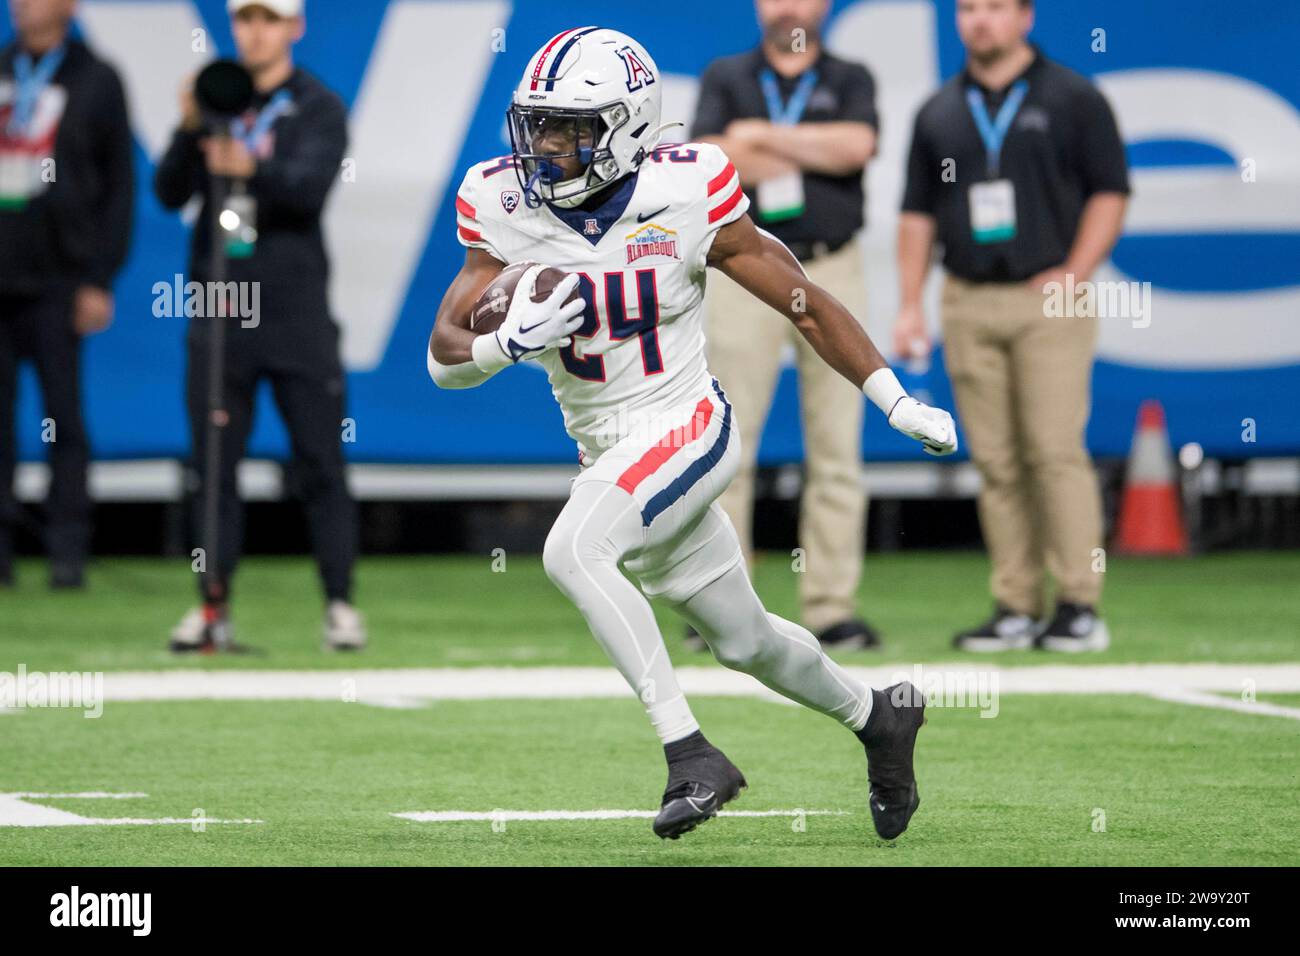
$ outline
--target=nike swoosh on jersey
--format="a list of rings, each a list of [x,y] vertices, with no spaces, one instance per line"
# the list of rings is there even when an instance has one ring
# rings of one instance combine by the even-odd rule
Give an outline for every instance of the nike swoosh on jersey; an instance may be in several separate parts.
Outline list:
[[[669,209],[671,204],[665,206],[660,209],[648,214],[637,214],[637,223],[643,223],[654,217],[663,213]]]

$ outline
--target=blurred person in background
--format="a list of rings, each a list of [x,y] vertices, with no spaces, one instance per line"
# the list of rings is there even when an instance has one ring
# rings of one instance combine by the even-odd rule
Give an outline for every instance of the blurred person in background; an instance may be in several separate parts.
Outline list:
[[[1032,646],[1067,651],[1102,650],[1110,637],[1097,611],[1103,580],[1095,565],[1102,538],[1102,510],[1097,481],[1084,443],[1097,324],[1096,316],[1048,317],[1044,299],[1051,291],[1085,283],[1108,255],[1121,232],[1129,188],[1125,152],[1111,108],[1086,78],[1048,59],[1027,38],[1034,22],[1033,0],[957,0],[957,29],[967,53],[966,67],[922,105],[915,122],[898,236],[901,306],[893,338],[896,351],[905,357],[929,350],[921,296],[935,241],[944,248],[941,317],[946,364],[971,454],[982,478],[978,515],[992,563],[993,615],[986,623],[955,635],[957,648],[987,652]],[[1057,582],[1055,610],[1043,624],[1045,573]]]
[[[76,0],[10,0],[9,7],[17,38],[0,52],[0,586],[13,583],[13,536],[21,514],[14,490],[16,451],[14,419],[18,365],[24,358],[33,362],[43,397],[42,438],[48,443],[51,479],[46,504],[45,546],[50,560],[49,583],[56,588],[81,588],[90,544],[92,507],[87,488],[89,446],[81,408],[81,338],[107,328],[113,316],[112,280],[126,258],[131,231],[134,190],[131,131],[122,86],[115,71],[69,33]]]
[[[867,298],[857,235],[864,226],[864,169],[876,150],[875,80],[863,65],[833,57],[821,44],[821,29],[829,11],[829,0],[757,0],[756,11],[763,37],[758,48],[713,62],[702,77],[691,138],[720,145],[733,162],[747,193],[756,199],[758,225],[788,246],[813,282],[831,292],[861,323]],[[736,527],[750,563],[758,445],[777,385],[784,351],[792,346],[797,361],[806,469],[799,525],[799,543],[807,561],[799,582],[803,622],[824,645],[845,648],[878,647],[879,635],[856,611],[856,594],[862,571],[867,499],[861,479],[863,396],[824,362],[786,319],[721,274],[713,276],[707,291],[709,363],[735,407],[742,431],[743,465],[719,501]],[[702,650],[704,643],[691,633],[687,644]]]
[[[224,391],[228,422],[222,430],[221,475],[204,475],[208,411],[208,354],[211,322],[200,317],[189,324],[187,395],[192,437],[192,524],[197,539],[202,525],[204,486],[210,480],[220,481],[219,554],[205,556],[216,567],[216,589],[199,587],[204,606],[190,610],[172,633],[172,650],[209,650],[212,622],[227,620],[230,584],[242,544],[243,508],[238,496],[236,469],[245,452],[258,382],[267,380],[290,437],[293,455],[289,482],[303,502],[326,601],[323,632],[325,646],[336,649],[361,648],[367,640],[363,620],[350,601],[358,532],[356,507],[347,487],[341,441],[345,406],[345,380],[338,349],[338,327],[330,313],[327,298],[328,266],[320,220],[326,197],[339,172],[347,142],[346,109],[340,98],[293,61],[292,48],[305,32],[302,0],[230,0],[228,6],[239,60],[252,74],[256,95],[248,112],[233,122],[229,136],[213,136],[206,128],[189,82],[181,93],[181,123],[157,169],[153,187],[164,206],[177,210],[198,194],[204,201],[192,235],[190,273],[196,282],[208,279],[212,214],[207,204],[209,175],[240,181],[255,204],[256,238],[251,244],[229,245],[228,281],[258,285],[259,314],[251,321],[226,317]]]

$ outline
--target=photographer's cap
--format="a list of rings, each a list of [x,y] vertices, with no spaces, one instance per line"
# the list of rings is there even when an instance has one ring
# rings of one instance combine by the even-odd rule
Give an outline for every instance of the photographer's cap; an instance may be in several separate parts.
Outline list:
[[[303,0],[227,0],[227,13],[232,16],[244,9],[256,6],[264,7],[283,19],[301,16],[303,12]]]

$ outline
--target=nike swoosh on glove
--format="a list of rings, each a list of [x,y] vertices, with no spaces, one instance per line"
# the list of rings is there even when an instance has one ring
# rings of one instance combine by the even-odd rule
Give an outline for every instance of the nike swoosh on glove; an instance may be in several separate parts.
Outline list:
[[[558,283],[548,298],[541,302],[532,302],[538,274],[546,267],[538,264],[526,271],[519,281],[504,322],[495,334],[503,352],[514,362],[557,346],[562,347],[571,343],[571,336],[582,324],[586,302],[580,298],[565,304],[565,299],[573,292],[579,281],[579,275],[571,273]]]
[[[905,396],[897,401],[888,418],[889,424],[898,431],[922,443],[925,452],[935,456],[949,455],[957,450],[958,442],[954,421],[948,411],[926,405],[909,396]]]

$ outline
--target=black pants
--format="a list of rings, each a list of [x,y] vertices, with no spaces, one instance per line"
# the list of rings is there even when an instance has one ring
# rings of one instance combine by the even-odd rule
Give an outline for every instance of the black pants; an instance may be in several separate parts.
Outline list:
[[[87,488],[88,442],[82,415],[80,369],[81,339],[73,327],[71,286],[59,286],[37,298],[0,297],[0,577],[12,572],[13,532],[21,516],[14,490],[16,460],[15,411],[19,361],[30,358],[35,367],[43,398],[44,420],[37,423],[47,441],[51,480],[46,506],[45,547],[53,565],[77,570],[85,563],[91,535],[91,504]]]
[[[267,380],[290,437],[293,459],[286,471],[288,488],[303,502],[314,553],[327,599],[350,600],[351,578],[358,542],[357,509],[346,485],[341,439],[345,405],[344,377],[337,351],[337,327],[330,321],[308,330],[293,349],[233,321],[228,326],[224,381],[224,406],[230,418],[222,431],[217,555],[206,555],[210,568],[215,568],[220,598],[225,598],[243,546],[244,508],[238,497],[236,467],[244,455],[252,423],[257,383]],[[187,392],[193,451],[190,467],[191,523],[195,545],[203,547],[208,428],[208,331],[202,319],[195,319],[189,334]],[[204,595],[204,580],[199,578],[200,593]]]

